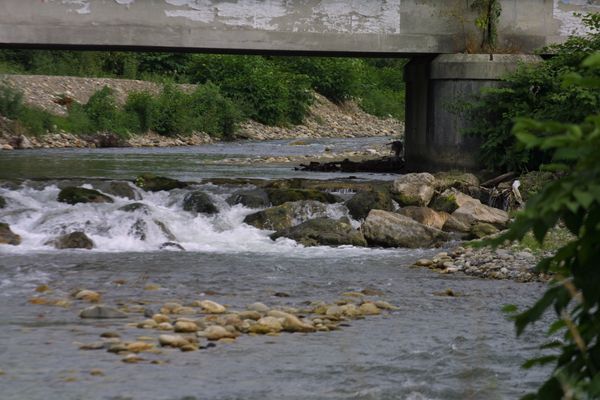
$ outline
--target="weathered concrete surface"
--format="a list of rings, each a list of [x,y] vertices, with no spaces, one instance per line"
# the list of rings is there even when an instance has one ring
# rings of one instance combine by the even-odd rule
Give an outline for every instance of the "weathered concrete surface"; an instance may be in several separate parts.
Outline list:
[[[405,154],[407,165],[412,170],[473,169],[478,169],[477,156],[480,140],[472,137],[465,136],[464,131],[469,127],[469,122],[461,108],[461,104],[479,94],[484,87],[498,87],[501,83],[500,79],[507,73],[513,71],[522,63],[532,63],[541,61],[540,56],[528,55],[494,55],[492,60],[488,54],[443,54],[432,60],[428,58],[415,58],[406,66],[405,75],[407,86],[407,105],[405,139]]]
[[[463,51],[479,41],[473,22],[474,17],[465,0],[241,0],[234,1],[218,0],[45,0],[41,1],[1,0],[0,5],[0,45],[74,46],[111,48],[120,47],[258,52],[302,51],[310,52],[422,54],[427,53],[454,53]],[[597,0],[501,0],[503,11],[500,27],[500,47],[516,52],[527,53],[548,43],[560,41],[572,31],[582,29],[572,11],[600,10]]]

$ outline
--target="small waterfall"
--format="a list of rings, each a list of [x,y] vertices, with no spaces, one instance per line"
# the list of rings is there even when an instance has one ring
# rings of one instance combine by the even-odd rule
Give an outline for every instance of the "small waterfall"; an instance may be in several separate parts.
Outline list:
[[[0,195],[7,200],[7,207],[0,210],[0,221],[8,223],[13,231],[23,238],[20,246],[0,246],[0,252],[57,251],[48,242],[58,236],[76,231],[83,231],[96,244],[93,251],[110,252],[141,252],[177,249],[175,245],[164,247],[165,243],[175,243],[189,251],[216,252],[287,252],[291,249],[301,247],[291,240],[283,239],[272,241],[269,237],[270,231],[259,230],[242,222],[246,216],[257,211],[240,205],[230,205],[225,201],[235,189],[212,185],[203,185],[192,188],[205,191],[220,211],[213,215],[194,214],[183,210],[182,205],[187,189],[156,192],[147,192],[132,185],[136,200],[109,194],[115,202],[98,204],[86,203],[71,205],[57,201],[60,188],[72,183],[61,181],[41,183],[37,182],[26,182],[17,187],[0,187]],[[343,204],[327,205],[324,215],[304,215],[302,219],[325,216],[336,219],[348,216],[348,211]],[[80,186],[90,189],[99,189],[98,185],[86,183]],[[355,227],[359,227],[359,222],[351,221]],[[299,218],[296,223],[302,222]]]

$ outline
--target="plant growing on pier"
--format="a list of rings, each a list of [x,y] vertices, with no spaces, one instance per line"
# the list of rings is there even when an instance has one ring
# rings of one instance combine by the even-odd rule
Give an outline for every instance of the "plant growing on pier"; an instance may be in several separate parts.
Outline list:
[[[541,348],[554,352],[526,362],[524,367],[529,368],[535,365],[554,364],[554,372],[535,394],[528,395],[524,399],[588,399],[600,397],[600,290],[600,270],[597,265],[600,258],[600,151],[600,113],[589,116],[580,124],[545,122],[522,118],[517,121],[514,131],[520,142],[530,149],[538,149],[547,153],[552,159],[552,169],[561,171],[566,174],[556,181],[549,183],[540,193],[529,200],[524,211],[519,214],[507,233],[492,241],[496,245],[508,240],[521,240],[531,231],[540,244],[551,229],[561,220],[575,238],[562,247],[552,256],[541,261],[536,268],[540,271],[553,274],[553,279],[544,295],[529,309],[514,316],[517,334],[521,335],[527,327],[540,320],[547,311],[554,310],[554,320],[548,330],[548,335],[554,338],[561,333],[561,340],[552,339]],[[593,77],[572,73],[565,76],[565,87],[577,86],[596,90],[600,88],[600,74]],[[600,73],[600,51],[583,61],[582,69]],[[516,312],[516,307],[507,307],[507,312]]]
[[[481,31],[481,43],[480,47],[482,51],[493,53],[497,45],[498,27],[500,17],[502,12],[502,8],[499,0],[471,0],[470,8],[478,13],[475,23],[476,27]]]

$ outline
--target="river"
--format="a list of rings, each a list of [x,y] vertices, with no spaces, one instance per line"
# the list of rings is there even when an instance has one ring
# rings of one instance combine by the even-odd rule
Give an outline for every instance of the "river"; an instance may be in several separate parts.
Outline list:
[[[444,249],[427,250],[303,247],[288,239],[271,240],[268,233],[241,223],[244,217],[254,211],[240,205],[230,206],[224,201],[235,188],[200,182],[204,179],[218,177],[248,177],[268,179],[302,177],[328,179],[342,174],[309,174],[293,170],[289,165],[266,164],[238,166],[218,163],[221,158],[240,156],[317,154],[327,147],[341,150],[385,143],[385,138],[339,140],[318,140],[307,146],[290,146],[288,141],[249,143],[226,143],[200,147],[136,149],[64,150],[29,150],[0,153],[0,195],[8,200],[8,207],[0,210],[0,221],[7,222],[23,239],[21,246],[0,246],[0,399],[352,399],[514,399],[536,388],[548,371],[519,369],[525,359],[539,354],[535,347],[544,337],[540,334],[516,339],[513,325],[501,312],[502,304],[530,305],[543,290],[542,284],[482,280],[459,275],[441,275],[426,269],[410,267],[414,260]],[[370,289],[380,292],[380,298],[398,306],[398,310],[349,322],[338,331],[274,336],[242,336],[232,343],[189,353],[174,350],[146,356],[158,363],[125,364],[119,357],[104,351],[79,351],[79,344],[98,341],[100,332],[113,331],[130,340],[149,332],[126,325],[144,318],[137,315],[126,320],[81,320],[77,312],[86,305],[75,302],[69,308],[29,304],[41,284],[51,289],[47,297],[66,298],[78,287],[101,291],[104,303],[134,308],[141,305],[157,309],[166,301],[186,302],[207,298],[240,310],[257,300],[271,306],[301,307],[314,300],[333,302],[346,292]],[[55,201],[60,187],[74,182],[93,185],[101,179],[131,179],[144,172],[197,181],[221,209],[217,216],[192,216],[180,207],[185,190],[151,193],[137,191],[147,210],[128,214],[118,209],[132,200],[116,197],[114,203],[68,205]],[[94,250],[55,250],[44,243],[57,233],[76,229],[85,231],[97,244]],[[159,250],[167,238],[155,221],[164,223],[187,251]],[[146,223],[145,241],[131,235],[131,225],[141,217]],[[358,179],[393,179],[393,175],[352,174]],[[329,206],[328,213],[335,217],[344,215],[343,207]],[[459,297],[440,296],[447,289],[452,289]],[[151,283],[156,290],[146,290]]]

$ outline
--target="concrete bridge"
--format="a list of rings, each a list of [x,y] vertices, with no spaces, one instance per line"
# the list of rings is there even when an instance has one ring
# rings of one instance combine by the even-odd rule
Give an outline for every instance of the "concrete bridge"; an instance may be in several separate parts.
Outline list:
[[[460,132],[464,123],[460,117],[449,113],[443,103],[475,93],[483,86],[496,85],[500,75],[515,68],[518,61],[535,61],[531,57],[514,54],[529,54],[545,45],[564,41],[571,33],[584,34],[583,28],[573,12],[600,12],[600,0],[500,0],[503,11],[499,22],[498,51],[513,54],[509,56],[469,55],[461,53],[477,51],[480,37],[474,23],[476,16],[469,6],[470,0],[128,0],[1,0],[0,5],[0,47],[83,48],[288,54],[402,56],[414,58],[407,68],[407,125],[406,138],[407,160],[415,167],[474,167],[473,159],[467,155],[478,145],[463,138]]]

